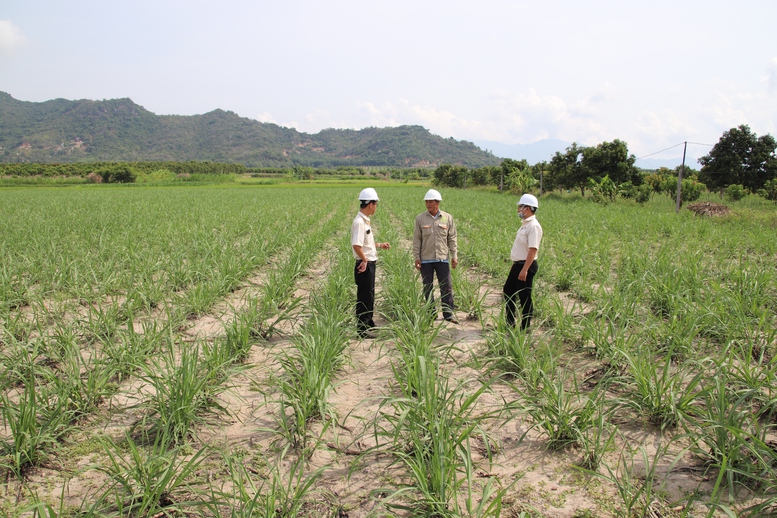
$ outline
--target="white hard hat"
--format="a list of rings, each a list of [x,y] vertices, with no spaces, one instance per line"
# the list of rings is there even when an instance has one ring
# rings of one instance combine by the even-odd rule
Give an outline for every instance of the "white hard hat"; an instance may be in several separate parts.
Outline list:
[[[518,205],[524,205],[529,206],[535,209],[539,208],[538,207],[538,201],[536,197],[530,194],[523,194],[518,202]]]
[[[426,194],[424,198],[424,202],[425,201],[431,200],[442,201],[442,198],[440,194],[437,190],[433,189],[429,189]]]
[[[379,199],[376,190],[373,188],[365,188],[360,192],[359,197],[359,201],[379,201]]]

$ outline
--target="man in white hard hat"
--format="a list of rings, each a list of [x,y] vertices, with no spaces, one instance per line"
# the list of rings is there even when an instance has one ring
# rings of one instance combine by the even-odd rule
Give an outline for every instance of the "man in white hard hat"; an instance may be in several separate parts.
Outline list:
[[[444,319],[453,323],[458,323],[454,313],[454,304],[450,268],[456,268],[458,263],[457,233],[453,215],[438,209],[442,198],[439,192],[434,189],[429,189],[424,198],[427,210],[416,217],[413,237],[413,252],[416,269],[420,270],[423,286],[423,292],[426,299],[433,301],[433,282],[435,273],[440,287],[443,315]]]
[[[535,214],[538,208],[538,201],[536,197],[530,194],[523,194],[518,203],[518,214],[522,221],[521,226],[517,233],[511,252],[511,257],[513,264],[503,288],[506,307],[506,322],[508,326],[514,326],[516,322],[516,295],[520,303],[521,322],[520,327],[525,330],[530,324],[533,313],[532,290],[533,279],[538,269],[536,260],[543,233],[542,228],[536,218]]]
[[[354,271],[354,276],[357,287],[357,301],[356,306],[357,328],[360,338],[375,338],[369,331],[375,327],[373,319],[375,292],[375,269],[377,258],[377,248],[390,249],[389,243],[376,243],[374,237],[375,233],[371,226],[370,218],[376,211],[379,198],[374,188],[364,188],[359,195],[360,209],[352,224],[351,233],[351,244],[356,261]]]

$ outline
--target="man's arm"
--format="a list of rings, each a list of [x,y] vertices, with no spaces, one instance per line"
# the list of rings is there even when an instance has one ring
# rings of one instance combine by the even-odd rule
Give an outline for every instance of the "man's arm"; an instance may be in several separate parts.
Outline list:
[[[518,277],[520,281],[526,281],[527,276],[529,268],[536,258],[538,249],[536,248],[529,248],[528,254],[523,267],[519,273]]]
[[[457,267],[458,263],[457,230],[455,224],[454,218],[450,215],[450,225],[448,230],[447,243],[449,251],[450,257],[451,266],[454,270]]]
[[[366,269],[368,264],[368,260],[363,252],[361,245],[351,245],[355,253],[361,260],[361,262],[356,270],[360,273],[363,273]]]
[[[418,216],[415,221],[414,228],[412,244],[412,251],[414,259],[414,262],[416,269],[420,269],[421,263],[421,258],[422,236],[421,225]]]

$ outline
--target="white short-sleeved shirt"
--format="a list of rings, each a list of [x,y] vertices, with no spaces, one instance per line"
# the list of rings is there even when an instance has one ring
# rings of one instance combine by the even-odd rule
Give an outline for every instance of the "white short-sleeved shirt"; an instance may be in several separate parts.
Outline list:
[[[371,228],[370,219],[361,212],[359,212],[353,222],[351,232],[351,246],[357,245],[361,247],[363,252],[368,261],[377,261],[377,256],[374,236],[374,232]],[[361,261],[361,259],[354,250],[354,258]]]
[[[515,241],[511,250],[511,261],[521,261],[526,260],[530,248],[535,248],[539,251],[540,244],[543,233],[542,228],[535,216],[531,216],[522,220],[522,225],[517,233]]]

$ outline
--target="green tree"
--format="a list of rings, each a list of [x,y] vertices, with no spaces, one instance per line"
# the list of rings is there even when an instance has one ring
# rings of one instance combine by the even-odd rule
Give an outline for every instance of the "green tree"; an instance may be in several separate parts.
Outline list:
[[[458,165],[442,164],[435,169],[433,181],[434,185],[460,188],[465,186],[468,171],[466,167]]]
[[[486,166],[484,167],[478,168],[471,171],[469,177],[469,183],[472,185],[488,185],[491,181],[491,169],[499,169],[494,166]]]
[[[567,148],[564,153],[556,152],[552,158],[548,167],[550,172],[554,177],[559,187],[569,189],[579,188],[583,196],[587,183],[587,177],[582,166],[582,160],[583,152],[586,148],[574,143]]]
[[[588,147],[583,150],[582,167],[587,178],[594,178],[598,182],[600,178],[608,177],[614,184],[619,185],[626,182],[630,182],[634,185],[641,185],[642,178],[634,164],[636,159],[634,155],[628,153],[628,148],[625,142],[616,139],[611,142],[604,142],[594,147]]]
[[[774,153],[777,148],[777,141],[769,134],[759,137],[746,125],[741,125],[725,132],[709,153],[699,159],[702,167],[699,177],[710,190],[722,191],[729,185],[738,184],[752,191],[763,188],[766,182],[777,177],[777,158]]]
[[[517,160],[506,158],[502,161],[501,169],[504,180],[504,186],[514,192],[519,194],[527,192],[536,182],[532,174],[531,167],[525,159]]]
[[[135,182],[136,174],[127,164],[120,164],[119,165],[107,166],[95,172],[102,177],[103,183],[131,183]]]

